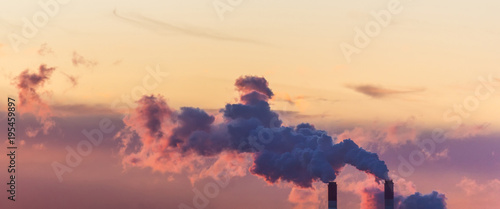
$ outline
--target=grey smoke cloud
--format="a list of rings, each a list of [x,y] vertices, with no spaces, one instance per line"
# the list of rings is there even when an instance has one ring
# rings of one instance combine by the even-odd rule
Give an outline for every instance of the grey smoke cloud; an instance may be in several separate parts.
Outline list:
[[[300,187],[311,187],[313,182],[318,181],[327,182],[335,180],[337,176],[345,165],[349,164],[360,170],[373,175],[378,179],[388,179],[388,169],[384,161],[380,160],[377,154],[369,152],[360,147],[350,139],[346,139],[338,143],[325,131],[316,129],[312,124],[304,123],[294,126],[283,126],[278,114],[270,108],[268,101],[274,95],[264,77],[245,76],[238,79],[234,84],[242,94],[240,99],[241,103],[228,104],[220,110],[223,120],[215,123],[215,117],[198,108],[192,107],[182,107],[179,111],[171,110],[161,96],[145,96],[138,102],[138,106],[131,118],[127,119],[126,124],[134,124],[124,128],[142,136],[141,141],[145,148],[155,144],[162,145],[149,151],[139,151],[138,153],[149,152],[149,155],[172,156],[172,152],[177,153],[181,156],[195,155],[201,157],[213,157],[225,152],[245,154],[250,153],[253,157],[253,164],[250,168],[250,172],[263,178],[268,182],[275,183],[283,181],[291,182]],[[135,154],[134,163],[143,162]]]

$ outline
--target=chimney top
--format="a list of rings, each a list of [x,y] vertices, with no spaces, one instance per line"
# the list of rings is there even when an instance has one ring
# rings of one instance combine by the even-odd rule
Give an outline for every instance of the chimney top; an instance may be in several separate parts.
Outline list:
[[[392,180],[386,180],[384,186],[385,199],[394,199],[394,184]]]

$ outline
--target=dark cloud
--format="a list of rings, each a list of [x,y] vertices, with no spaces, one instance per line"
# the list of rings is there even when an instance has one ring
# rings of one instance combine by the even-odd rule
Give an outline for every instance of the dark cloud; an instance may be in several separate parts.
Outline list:
[[[152,96],[145,96],[138,101],[138,109],[136,110],[139,114],[134,118],[131,119],[142,123],[148,132],[151,137],[162,138],[164,133],[161,128],[163,121],[172,114],[172,110],[168,107],[166,103],[162,97],[157,97],[150,95]]]
[[[398,94],[403,94],[421,92],[425,90],[423,89],[407,89],[403,90],[397,89],[391,89],[373,85],[348,85],[347,87],[352,89],[356,91],[357,92],[364,94],[373,98],[382,98],[393,95]]]
[[[256,91],[254,91],[241,97],[240,99],[243,104],[256,104],[260,101],[266,101],[270,98],[268,96],[263,94]]]
[[[24,96],[28,96],[26,97],[19,97],[21,98],[21,102],[27,102],[29,101],[28,97],[31,96],[33,101],[34,100],[39,100],[39,98],[37,94],[36,93],[36,89],[44,85],[44,84],[49,78],[55,69],[54,67],[50,68],[45,65],[40,65],[38,71],[38,73],[29,73],[29,69],[22,72],[21,73],[17,78],[16,76],[17,82],[17,87],[21,90],[25,92],[31,92],[31,94],[25,95],[21,95]]]
[[[394,199],[394,203],[395,209],[446,209],[446,198],[444,194],[441,194],[435,191],[431,192],[433,193],[423,195],[423,194],[417,192],[409,196],[395,195]],[[361,209],[384,209],[385,207],[384,191],[378,188],[370,187],[364,189],[361,193],[362,202],[361,205]]]
[[[222,112],[224,113],[224,117],[230,119],[234,120],[241,119],[248,120],[253,119],[257,119],[260,124],[266,127],[279,126],[281,125],[281,121],[278,119],[279,117],[277,113],[271,111],[269,104],[265,101],[262,100],[257,102],[248,104],[227,104],[225,108]]]
[[[171,137],[170,138],[170,144],[173,146],[177,146],[178,144],[183,142],[182,138],[189,137],[193,132],[198,131],[203,131],[207,132],[210,131],[210,125],[214,122],[215,118],[213,116],[209,115],[204,111],[198,108],[182,107],[180,113],[177,117],[177,121],[179,125],[174,129]]]
[[[267,96],[269,98],[273,98],[274,94],[270,88],[268,87],[268,83],[266,79],[262,77],[250,76],[245,76],[238,78],[235,83],[236,88],[240,91],[247,93],[252,91],[256,91]]]
[[[86,58],[79,54],[75,51],[74,53],[73,51],[72,62],[75,67],[83,66],[88,68],[92,68],[96,66],[98,64],[96,61],[90,60]]]
[[[405,198],[404,199],[400,204],[399,209],[419,209],[423,208],[428,209],[446,209],[446,201],[445,203],[446,198],[444,194],[441,194],[435,191],[432,192],[432,193],[424,195],[418,192]]]

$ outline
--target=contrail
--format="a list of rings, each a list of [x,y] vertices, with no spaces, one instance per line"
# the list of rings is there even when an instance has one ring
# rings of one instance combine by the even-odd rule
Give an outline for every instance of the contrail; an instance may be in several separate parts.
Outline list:
[[[129,22],[135,23],[141,27],[152,26],[147,28],[153,31],[161,33],[167,31],[177,32],[182,33],[193,36],[212,39],[220,41],[226,41],[241,42],[262,45],[272,45],[270,44],[250,39],[235,37],[213,32],[211,32],[207,29],[192,27],[183,27],[153,19],[139,14],[125,13],[119,11],[116,9],[112,12],[115,16],[120,18]]]

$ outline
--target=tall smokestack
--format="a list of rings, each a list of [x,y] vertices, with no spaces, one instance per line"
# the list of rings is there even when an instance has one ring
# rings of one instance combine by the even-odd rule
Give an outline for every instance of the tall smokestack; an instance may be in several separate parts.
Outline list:
[[[337,186],[336,182],[329,182],[328,185],[328,209],[337,209]]]
[[[384,189],[385,205],[385,209],[394,209],[394,184],[392,180],[386,180],[385,182]]]

